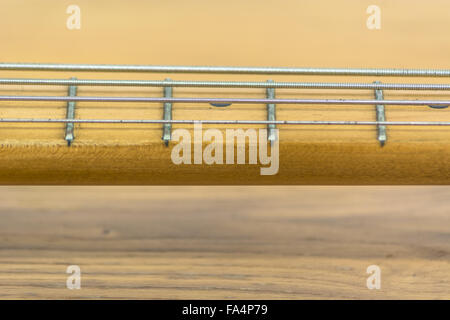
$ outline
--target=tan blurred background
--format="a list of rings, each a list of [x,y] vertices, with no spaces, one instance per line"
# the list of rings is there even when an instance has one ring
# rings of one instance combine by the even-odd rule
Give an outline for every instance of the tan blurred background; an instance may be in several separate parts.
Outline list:
[[[323,0],[285,1],[267,0],[263,1],[251,0],[245,2],[236,0],[224,1],[193,0],[188,2],[180,0],[169,1],[78,0],[74,1],[4,0],[1,5],[1,21],[2,61],[33,62],[158,64],[199,65],[233,65],[345,67],[349,66],[370,67],[387,67],[446,68],[450,66],[446,54],[450,48],[448,41],[448,2],[444,0],[429,1],[426,5],[421,0],[376,1],[346,0],[342,1]],[[66,8],[73,3],[80,7],[82,18],[80,30],[67,30],[66,25]],[[377,4],[382,11],[381,30],[370,30],[366,28],[367,6]]]
[[[0,187],[0,298],[185,298],[282,298],[286,299],[317,298],[450,298],[450,187],[189,187]],[[448,38],[450,6],[447,1],[264,1],[35,1],[3,0],[0,5],[0,62],[45,62],[202,65],[450,68]],[[66,267],[73,264],[80,265],[82,273],[82,290],[66,290]],[[374,263],[382,269],[382,290],[368,290],[366,286],[366,268]],[[366,7],[378,4],[382,11],[382,28],[375,31],[366,29]],[[66,29],[66,7],[75,3],[81,7],[81,30]],[[112,131],[78,130],[79,138],[88,141],[97,137],[116,143],[122,137]],[[61,131],[47,127],[29,138],[62,145]],[[19,140],[28,130],[3,129],[1,139]],[[356,139],[373,141],[374,128],[362,129]],[[391,139],[405,142],[410,136],[400,130]],[[0,72],[2,77],[32,75],[28,73]],[[357,115],[370,118],[373,114],[358,108]],[[63,114],[65,108],[61,104],[54,114]],[[405,116],[393,108],[390,116]],[[153,135],[159,139],[160,131],[155,129]],[[12,111],[5,108],[2,117]],[[147,139],[147,131],[138,137]],[[137,74],[132,78],[147,78]]]

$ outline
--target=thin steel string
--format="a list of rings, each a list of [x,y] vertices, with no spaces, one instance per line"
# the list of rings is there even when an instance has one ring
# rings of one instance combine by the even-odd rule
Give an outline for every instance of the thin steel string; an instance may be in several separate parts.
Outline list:
[[[98,72],[142,72],[165,73],[200,73],[229,74],[274,74],[297,75],[341,75],[364,76],[403,76],[426,77],[450,77],[450,70],[442,69],[400,69],[384,68],[380,69],[362,68],[302,68],[280,67],[258,67],[214,66],[169,66],[147,65],[126,65],[86,64],[56,64],[34,63],[0,63],[0,70],[17,70],[58,71],[75,71]]]
[[[52,119],[27,118],[0,118],[0,123],[69,123],[95,123],[118,124],[164,124],[168,123],[173,124],[211,124],[236,125],[240,124],[247,125],[255,125],[259,124],[266,125],[270,124],[283,125],[372,125],[386,125],[409,126],[450,126],[450,122],[442,121],[308,121],[286,120],[277,120],[273,121],[263,120],[174,120],[152,119],[136,119],[132,120],[128,119]]]
[[[442,106],[446,106],[450,105],[450,100],[385,100],[363,99],[287,99],[247,98],[201,98],[147,97],[120,97],[78,96],[74,97],[68,96],[0,96],[0,101],[62,101],[66,102],[70,101],[87,102],[134,102],[157,103],[164,103],[168,102],[177,103],[231,103],[254,104],[307,104],[358,105],[375,105],[379,104],[390,105],[417,106],[425,105]]]
[[[394,83],[334,83],[312,82],[269,82],[231,81],[183,81],[173,80],[169,81],[159,80],[112,80],[76,79],[35,79],[13,78],[1,78],[0,85],[35,85],[94,86],[123,86],[164,87],[168,86],[175,87],[196,87],[203,88],[207,87],[214,88],[275,88],[298,89],[369,89],[396,90],[450,90],[450,84],[416,84]]]

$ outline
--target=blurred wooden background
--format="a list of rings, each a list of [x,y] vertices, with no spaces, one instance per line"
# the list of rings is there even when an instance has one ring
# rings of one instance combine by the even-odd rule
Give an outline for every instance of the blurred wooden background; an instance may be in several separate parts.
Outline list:
[[[450,299],[450,187],[127,187],[0,187],[0,298],[45,298],[70,299],[83,298],[190,299],[229,298],[268,299],[316,299],[349,298],[380,299],[407,298]],[[381,269],[381,290],[368,290],[366,286],[366,267],[377,264]],[[81,269],[81,290],[66,289],[66,267],[77,264]]]

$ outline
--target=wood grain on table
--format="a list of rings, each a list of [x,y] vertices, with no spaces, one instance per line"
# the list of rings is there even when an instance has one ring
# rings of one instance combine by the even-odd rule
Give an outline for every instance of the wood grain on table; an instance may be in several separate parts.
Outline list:
[[[170,298],[191,299],[230,298],[267,299],[380,299],[407,298],[450,299],[450,187],[0,187],[0,299],[51,299],[108,298],[165,299]],[[368,290],[366,286],[366,267],[377,264],[381,269],[381,290]],[[66,267],[77,264],[81,269],[81,290],[66,289]]]

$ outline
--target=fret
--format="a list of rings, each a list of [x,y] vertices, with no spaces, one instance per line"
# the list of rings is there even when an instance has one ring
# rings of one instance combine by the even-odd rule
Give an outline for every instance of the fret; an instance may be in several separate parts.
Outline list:
[[[384,146],[386,142],[387,138],[386,133],[386,127],[387,126],[378,124],[377,126],[378,138],[379,141],[381,146]],[[385,111],[385,106],[382,104],[377,104],[376,107],[376,118],[378,122],[386,122]],[[383,90],[379,89],[375,89],[375,99],[380,101],[384,100]],[[374,82],[377,83],[381,83],[378,81]]]
[[[65,140],[67,141],[68,145],[69,146],[70,146],[74,139],[74,123],[72,122],[66,122],[66,127]],[[67,114],[66,118],[72,120],[74,119],[75,115],[75,105],[76,105],[75,101],[68,101],[67,104]],[[68,91],[68,97],[72,97],[76,96],[77,92],[77,87],[74,85],[70,85]],[[72,80],[76,79],[73,76]]]

